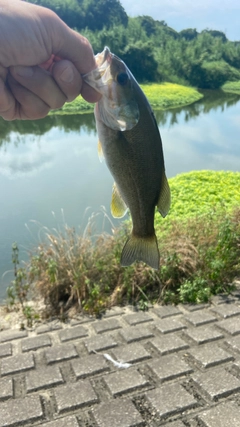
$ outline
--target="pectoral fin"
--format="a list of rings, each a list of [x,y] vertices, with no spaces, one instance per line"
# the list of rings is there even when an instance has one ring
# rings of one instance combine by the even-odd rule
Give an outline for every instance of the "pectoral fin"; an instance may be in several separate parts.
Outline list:
[[[101,143],[98,139],[98,156],[101,163],[103,162],[104,158],[104,156]]]
[[[163,217],[165,217],[167,214],[170,208],[171,200],[171,195],[169,185],[164,171],[163,173],[161,187],[161,189],[159,199],[157,205],[158,210]]]
[[[126,213],[128,208],[127,207],[121,196],[117,187],[115,183],[114,182],[112,192],[111,211],[112,216],[116,218],[122,218]]]

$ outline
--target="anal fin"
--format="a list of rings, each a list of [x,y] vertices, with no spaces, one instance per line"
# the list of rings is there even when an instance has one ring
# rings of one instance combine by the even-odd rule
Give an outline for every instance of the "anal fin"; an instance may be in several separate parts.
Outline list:
[[[159,199],[157,205],[158,210],[162,216],[163,217],[165,217],[168,213],[170,208],[171,202],[171,194],[170,189],[165,173],[165,171],[163,171],[160,194]]]
[[[128,209],[127,206],[122,198],[116,185],[116,183],[113,184],[112,192],[111,211],[112,216],[115,218],[122,218],[126,213]]]
[[[101,143],[98,139],[98,156],[101,163],[103,162],[104,158],[104,156]]]

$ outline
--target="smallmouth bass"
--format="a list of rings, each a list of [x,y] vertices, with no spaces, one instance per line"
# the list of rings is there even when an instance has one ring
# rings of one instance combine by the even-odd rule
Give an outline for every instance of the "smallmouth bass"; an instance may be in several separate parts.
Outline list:
[[[112,194],[111,211],[112,215],[117,218],[123,217],[129,208],[132,220],[132,233],[124,245],[121,256],[121,265],[127,266],[136,261],[142,261],[155,269],[159,269],[159,252],[154,227],[155,206],[164,218],[170,209],[170,190],[165,173],[165,169],[161,136],[154,115],[147,99],[131,72],[122,60],[110,52],[109,48],[105,47],[104,51],[96,55],[97,68],[89,73],[83,76],[85,81],[102,95],[94,110],[99,141],[98,150],[100,157],[104,157],[108,167],[115,181]]]

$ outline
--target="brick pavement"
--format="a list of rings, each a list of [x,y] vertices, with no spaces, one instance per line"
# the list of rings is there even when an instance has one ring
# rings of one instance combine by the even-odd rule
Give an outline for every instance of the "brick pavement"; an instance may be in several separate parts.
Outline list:
[[[146,313],[134,311],[131,307],[112,309],[101,320],[85,317],[79,317],[64,325],[57,321],[40,325],[33,330],[21,331],[12,329],[0,331],[0,427],[36,426],[51,427],[153,427],[161,426],[170,427],[240,427],[240,296],[236,293],[229,297],[225,296],[216,296],[209,305],[156,306]],[[107,353],[115,362],[131,364],[128,368],[120,368],[103,355]]]

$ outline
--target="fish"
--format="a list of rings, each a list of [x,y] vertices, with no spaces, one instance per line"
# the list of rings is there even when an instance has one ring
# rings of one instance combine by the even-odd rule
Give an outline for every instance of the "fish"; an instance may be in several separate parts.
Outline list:
[[[84,81],[102,95],[100,99],[96,104],[94,110],[97,131],[99,139],[98,146],[98,151],[100,159],[104,158],[114,180],[111,204],[111,214],[116,218],[122,218],[129,209],[132,221],[132,230],[122,250],[120,262],[122,266],[128,266],[137,261],[142,261],[157,271],[160,267],[160,256],[154,226],[154,219],[156,206],[162,217],[166,216],[170,208],[171,199],[170,190],[166,176],[162,143],[160,132],[154,114],[146,97],[127,65],[106,46],[103,51],[95,56],[97,67],[83,76]]]

